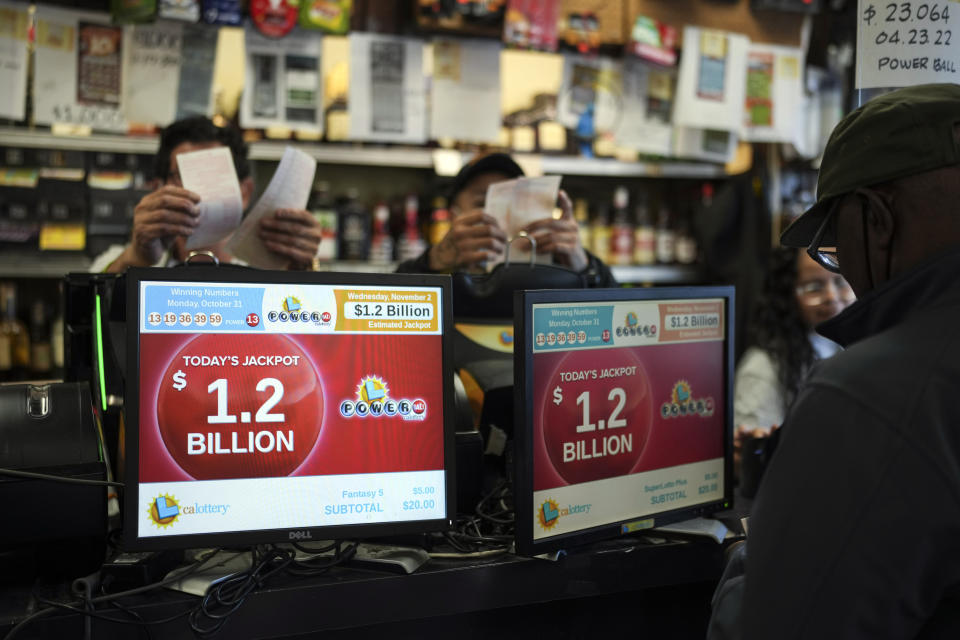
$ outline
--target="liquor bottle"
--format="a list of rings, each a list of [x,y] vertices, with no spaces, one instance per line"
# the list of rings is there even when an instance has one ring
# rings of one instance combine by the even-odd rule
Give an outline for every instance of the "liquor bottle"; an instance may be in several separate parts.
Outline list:
[[[342,204],[338,212],[338,228],[340,232],[338,250],[339,258],[343,260],[364,261],[368,259],[370,246],[369,237],[371,225],[370,220],[370,213],[359,200],[357,188],[352,188],[348,190],[346,201]]]
[[[37,298],[31,307],[30,314],[30,371],[34,374],[49,374],[53,368],[52,359],[50,326],[44,302]]]
[[[695,263],[697,258],[697,243],[693,228],[693,213],[691,205],[680,218],[677,226],[675,252],[676,263],[688,265]]]
[[[609,223],[609,218],[608,207],[605,205],[600,205],[597,210],[591,223],[591,251],[598,259],[604,262],[609,262],[611,243],[611,229]]]
[[[394,243],[389,230],[390,210],[386,203],[381,201],[376,206],[374,209],[373,231],[371,240],[370,257],[370,262],[376,264],[383,265],[391,263],[393,260]]]
[[[575,201],[574,208],[574,217],[578,224],[580,243],[583,248],[588,249],[592,246],[592,240],[590,223],[589,218],[589,210],[587,200],[583,198],[579,198]]]
[[[626,187],[620,186],[615,190],[613,216],[611,228],[611,263],[618,265],[629,265],[633,258],[633,229],[629,219],[628,206],[629,195]]]
[[[316,256],[318,261],[327,262],[337,260],[337,227],[338,217],[331,196],[329,183],[325,181],[320,181],[315,186],[310,199],[309,209],[321,227],[321,241]]]
[[[405,223],[404,229],[400,238],[399,249],[399,260],[404,261],[418,258],[426,249],[426,245],[423,239],[419,226],[419,203],[416,194],[409,194],[405,201],[404,219]]]
[[[656,234],[653,217],[648,202],[647,195],[641,191],[638,196],[635,212],[634,245],[633,262],[638,265],[649,265],[656,263]]]
[[[447,205],[446,199],[441,196],[434,198],[428,235],[429,243],[433,245],[439,244],[446,235],[451,226],[451,217]]]
[[[30,339],[25,325],[16,315],[17,304],[16,297],[16,289],[14,283],[1,283],[0,288],[0,342],[0,375],[9,380],[21,379],[28,369],[30,361]]]
[[[665,200],[661,204],[657,220],[656,239],[656,259],[658,263],[665,264],[671,264],[675,262],[676,258],[676,235],[673,225],[673,215]]]

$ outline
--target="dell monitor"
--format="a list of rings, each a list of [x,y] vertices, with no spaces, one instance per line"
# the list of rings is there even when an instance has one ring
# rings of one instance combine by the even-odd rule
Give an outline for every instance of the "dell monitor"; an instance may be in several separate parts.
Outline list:
[[[669,288],[518,291],[516,315],[514,459],[517,549],[522,554],[535,556],[710,513],[728,507],[732,500],[732,400],[734,288],[730,287],[673,287]]]
[[[126,286],[127,315],[126,448],[124,541],[127,548],[136,550],[387,536],[448,529],[453,518],[454,496],[450,286],[448,276],[295,273],[209,267],[128,270]]]

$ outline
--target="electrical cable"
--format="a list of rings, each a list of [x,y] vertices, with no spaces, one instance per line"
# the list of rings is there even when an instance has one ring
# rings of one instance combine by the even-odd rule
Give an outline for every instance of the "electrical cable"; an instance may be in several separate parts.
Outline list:
[[[17,470],[4,468],[0,468],[0,475],[6,475],[16,477],[54,481],[75,484],[114,487],[124,487],[124,483],[115,481],[106,481],[74,478],[31,472]]]
[[[74,605],[79,604],[92,607],[95,605],[121,598],[154,590],[180,580],[185,577],[194,573],[222,550],[216,549],[204,557],[196,561],[184,571],[157,582],[124,591],[70,603],[56,603],[39,599],[40,603],[50,604],[47,608],[38,610],[30,614],[14,626],[5,636],[3,640],[13,640],[28,624],[57,610],[65,608],[85,616],[96,617],[102,617],[102,614],[96,613],[91,609],[79,609]],[[190,609],[173,618],[147,623],[150,624],[161,624],[188,614]],[[129,625],[133,621],[110,618],[111,621]]]

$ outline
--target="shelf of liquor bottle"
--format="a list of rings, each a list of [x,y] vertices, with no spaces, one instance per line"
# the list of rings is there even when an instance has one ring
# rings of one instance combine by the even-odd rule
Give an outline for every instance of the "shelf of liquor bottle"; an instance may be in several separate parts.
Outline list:
[[[703,276],[702,272],[696,265],[659,264],[657,265],[614,265],[610,267],[615,279],[622,284],[629,284],[633,283],[642,284],[648,283],[653,284],[695,284],[701,281]]]
[[[0,259],[0,278],[58,278],[72,272],[88,272],[92,260],[87,256],[82,254],[61,254],[38,252],[29,253],[23,252],[4,251]]]

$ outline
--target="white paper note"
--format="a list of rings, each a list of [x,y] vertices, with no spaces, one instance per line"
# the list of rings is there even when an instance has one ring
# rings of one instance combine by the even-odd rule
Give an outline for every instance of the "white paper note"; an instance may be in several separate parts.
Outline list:
[[[150,25],[136,25],[125,29],[123,77],[123,110],[128,122],[166,126],[175,120],[180,76],[182,37],[183,24],[174,22],[160,22]]]
[[[185,244],[187,249],[208,247],[217,243],[231,233],[240,222],[243,207],[241,194],[236,172],[230,151],[227,147],[218,147],[210,149],[178,154],[176,158],[183,187],[196,193],[201,197],[199,223]]]
[[[564,55],[563,81],[558,96],[558,121],[567,128],[576,129],[583,115],[591,107],[593,111],[593,126],[596,132],[610,132],[615,128],[621,112],[620,96],[622,81],[622,65],[618,62],[608,58],[573,56]]]
[[[423,71],[423,41],[414,39],[363,33],[350,33],[349,93],[348,104],[350,122],[350,138],[357,140],[417,143],[427,142],[426,104],[426,81]]]
[[[478,143],[487,142],[494,143],[498,140],[501,124],[500,75],[500,43],[480,40],[452,39],[438,39],[433,42],[433,77],[431,97],[431,139],[447,138]]]
[[[759,142],[789,142],[795,139],[797,130],[802,124],[801,108],[803,100],[803,57],[801,49],[751,43],[747,56],[747,75],[745,109],[744,140]]]
[[[121,67],[118,48],[122,46],[122,38],[116,38],[118,27],[110,26],[110,14],[61,9],[37,4],[36,17],[37,22],[34,85],[34,111],[37,124],[65,123],[91,126],[94,130],[127,131],[127,124],[119,105]],[[82,56],[77,53],[81,39],[86,42],[86,51]]]
[[[928,83],[960,83],[960,65],[956,53],[960,40],[960,5],[950,1],[932,2],[916,0],[908,0],[892,3],[858,0],[855,86],[860,89],[902,87]]]
[[[643,153],[664,156],[671,156],[673,128],[671,124],[671,116],[675,93],[676,75],[668,71],[653,69],[640,62],[634,61],[624,65],[623,76],[623,109],[614,136],[618,146],[634,149]]]
[[[720,163],[730,162],[734,159],[738,143],[738,138],[735,132],[712,129],[702,129],[686,127],[676,127],[674,135],[674,146],[673,155],[682,158],[701,160]]]
[[[264,36],[251,26],[245,32],[246,64],[245,88],[243,93],[240,113],[242,126],[252,128],[265,128],[273,126],[286,126],[294,129],[323,133],[323,84],[321,80],[321,61],[322,37],[314,33],[294,33],[280,40]]]
[[[544,176],[536,178],[523,178],[495,183],[488,187],[484,207],[485,212],[497,220],[506,233],[508,240],[515,238],[518,232],[530,223],[552,217],[562,176]],[[510,262],[529,262],[531,252],[519,249],[524,243],[519,241],[511,244],[510,255]],[[541,254],[535,259],[539,263],[552,263],[551,256]],[[489,265],[504,261],[500,258]]]
[[[749,41],[746,36],[729,32],[705,30],[689,26],[684,28],[683,43],[683,53],[679,72],[674,119],[675,125],[703,129],[717,129],[739,132],[743,127],[746,74],[746,54]]]
[[[15,120],[23,120],[25,116],[25,104],[27,75],[27,34],[28,14],[24,7],[0,3],[0,87],[4,87],[4,91],[0,92],[0,118],[9,118]]]
[[[307,154],[292,147],[287,147],[275,173],[263,194],[244,219],[240,227],[233,235],[227,245],[227,250],[235,256],[258,268],[273,269],[284,269],[287,265],[290,259],[275,254],[268,249],[258,235],[258,223],[264,216],[271,215],[279,209],[304,209],[306,205],[312,188],[316,166],[316,160]]]

